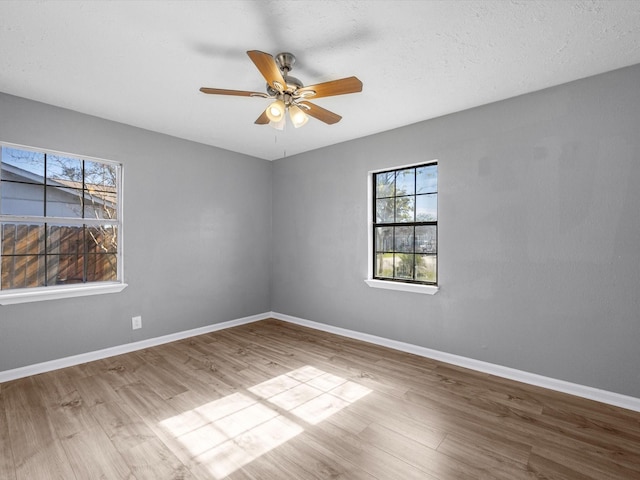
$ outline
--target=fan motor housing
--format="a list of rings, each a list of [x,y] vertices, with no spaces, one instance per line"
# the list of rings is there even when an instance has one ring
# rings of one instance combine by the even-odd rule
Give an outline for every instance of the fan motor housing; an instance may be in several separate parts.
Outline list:
[[[275,61],[283,76],[288,90],[295,90],[304,86],[301,80],[287,74],[292,70],[297,58],[292,53],[286,52],[281,52],[274,57]],[[279,92],[273,88],[267,83],[266,91],[271,96],[277,96]]]

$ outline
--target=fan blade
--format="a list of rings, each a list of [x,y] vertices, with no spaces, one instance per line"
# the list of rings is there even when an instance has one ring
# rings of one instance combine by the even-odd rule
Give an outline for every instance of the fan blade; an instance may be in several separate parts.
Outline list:
[[[333,96],[352,93],[361,92],[363,84],[356,76],[350,77],[313,85],[302,87],[297,90],[296,94],[305,98],[312,98],[314,99],[324,97]],[[310,93],[315,91],[315,94]]]
[[[259,125],[268,124],[270,121],[266,113],[266,109],[256,120],[254,123]]]
[[[270,54],[255,50],[246,52],[270,86],[279,92],[282,92],[286,87],[286,83],[274,59]]]
[[[237,90],[233,90],[213,88],[201,87],[200,91],[207,94],[232,95],[233,96],[259,97],[268,98],[268,95],[258,92],[243,91]]]
[[[342,117],[341,116],[320,107],[307,101],[300,101],[297,105],[302,105],[307,108],[302,109],[305,113],[329,125],[334,124],[340,121]]]

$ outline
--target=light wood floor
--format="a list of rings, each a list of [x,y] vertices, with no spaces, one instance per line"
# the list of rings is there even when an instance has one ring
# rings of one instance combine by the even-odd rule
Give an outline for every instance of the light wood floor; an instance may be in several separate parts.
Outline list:
[[[0,480],[176,479],[293,480],[316,479],[372,480],[439,479],[640,479],[640,413],[633,412],[521,384],[350,339],[273,320],[266,320],[145,350],[0,384]]]

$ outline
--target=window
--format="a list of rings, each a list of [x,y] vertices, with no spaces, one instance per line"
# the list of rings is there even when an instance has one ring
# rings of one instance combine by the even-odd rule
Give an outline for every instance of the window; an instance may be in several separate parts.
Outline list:
[[[370,271],[370,286],[435,293],[438,282],[437,245],[438,232],[437,213],[437,162],[404,167],[391,170],[372,172],[371,176]],[[398,284],[413,285],[421,287],[432,286],[431,290],[422,288],[406,288]],[[384,282],[382,285],[375,280]]]
[[[0,303],[16,303],[16,299],[27,301],[117,291],[127,286],[122,283],[121,234],[121,166],[113,162],[91,159],[3,144],[1,148],[0,197],[0,236],[1,240],[0,283]],[[101,285],[107,289],[95,289]],[[108,286],[122,286],[115,289]]]

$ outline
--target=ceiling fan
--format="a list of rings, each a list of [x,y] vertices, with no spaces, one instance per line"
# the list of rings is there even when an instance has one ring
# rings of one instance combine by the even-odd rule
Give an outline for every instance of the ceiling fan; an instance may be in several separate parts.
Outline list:
[[[307,101],[311,99],[354,93],[362,91],[362,82],[354,76],[332,81],[306,86],[298,79],[289,75],[296,60],[293,54],[286,52],[277,54],[275,58],[270,54],[255,50],[246,52],[267,82],[266,93],[203,87],[199,91],[210,94],[267,98],[274,100],[256,120],[255,124],[270,124],[280,130],[284,129],[286,118],[285,114],[288,110],[292,124],[297,128],[305,124],[310,116],[330,125],[339,122],[343,117]]]

